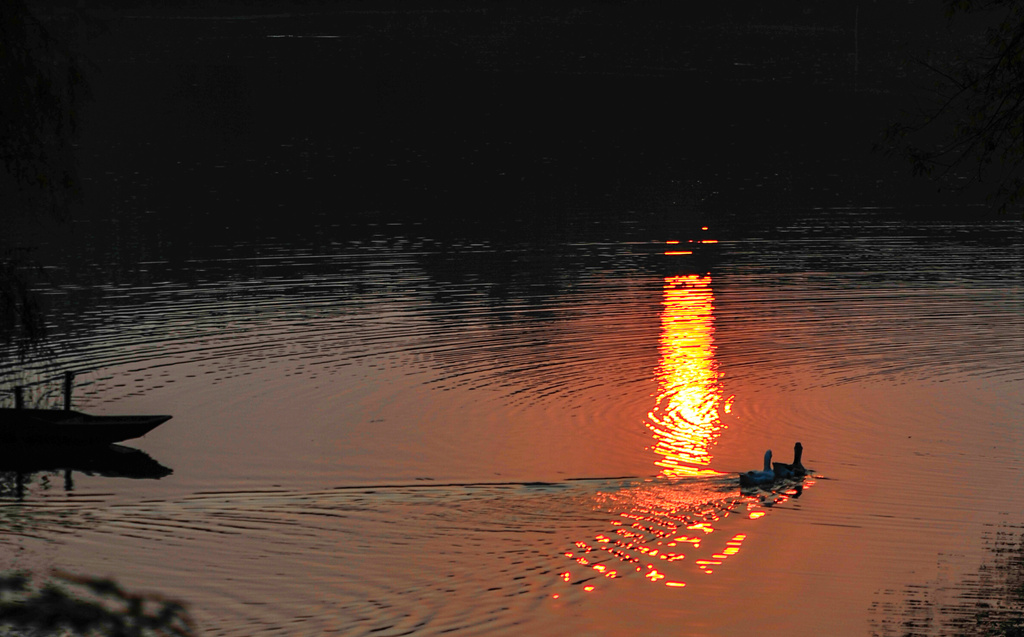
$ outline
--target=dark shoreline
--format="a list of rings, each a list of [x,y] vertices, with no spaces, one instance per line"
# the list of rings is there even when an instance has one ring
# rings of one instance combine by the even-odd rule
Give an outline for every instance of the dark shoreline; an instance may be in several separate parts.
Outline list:
[[[80,147],[86,204],[77,219],[150,213],[197,230],[226,225],[294,226],[298,220],[331,215],[346,223],[370,216],[385,222],[483,226],[589,216],[600,221],[638,210],[699,223],[741,208],[772,215],[830,207],[899,207],[928,216],[951,199],[924,180],[911,180],[908,163],[873,151],[887,125],[918,101],[931,79],[913,55],[951,61],[957,42],[941,7],[906,3],[853,8],[816,0],[771,7],[750,0],[686,10],[670,3],[562,2],[537,5],[518,2],[339,2],[270,0],[254,3],[107,2],[88,8],[95,20],[81,40],[94,98],[86,110]],[[51,25],[71,24],[69,3],[35,3]],[[977,193],[953,199],[957,207],[984,201]]]

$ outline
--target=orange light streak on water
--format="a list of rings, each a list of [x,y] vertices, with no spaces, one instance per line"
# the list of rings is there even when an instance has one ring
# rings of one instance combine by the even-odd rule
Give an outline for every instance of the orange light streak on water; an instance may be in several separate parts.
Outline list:
[[[719,418],[718,412],[724,401],[715,354],[714,335],[713,296],[710,276],[689,275],[665,278],[660,346],[661,360],[657,373],[659,388],[656,404],[647,417],[646,424],[652,431],[657,441],[654,450],[659,457],[656,463],[667,478],[717,474],[708,467],[712,459],[711,449],[724,427]]]
[[[746,523],[766,515],[755,501],[733,501],[702,489],[701,482],[686,478],[722,475],[711,468],[714,446],[724,427],[719,414],[728,412],[735,397],[725,396],[715,355],[714,330],[714,301],[710,276],[673,276],[665,279],[659,344],[660,358],[655,374],[658,382],[655,405],[644,422],[654,435],[655,463],[669,482],[651,481],[601,495],[601,504],[617,512],[606,531],[592,535],[592,540],[573,542],[573,548],[562,554],[575,562],[573,569],[585,568],[590,574],[580,573],[575,583],[587,582],[595,572],[608,578],[627,577],[636,574],[657,585],[680,589],[687,585],[682,575],[688,571],[709,575],[739,553],[747,534],[734,534],[724,543],[718,532],[735,527],[736,520],[725,522],[732,512],[739,512]],[[573,583],[569,571],[561,575],[564,582]],[[774,503],[786,500],[791,496],[778,494]]]

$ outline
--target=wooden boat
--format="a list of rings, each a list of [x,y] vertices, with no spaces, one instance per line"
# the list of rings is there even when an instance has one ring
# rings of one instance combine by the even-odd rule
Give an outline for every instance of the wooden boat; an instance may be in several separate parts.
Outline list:
[[[70,410],[0,408],[0,443],[9,443],[55,445],[95,445],[113,443],[140,437],[171,418],[165,415],[115,416],[96,416]]]

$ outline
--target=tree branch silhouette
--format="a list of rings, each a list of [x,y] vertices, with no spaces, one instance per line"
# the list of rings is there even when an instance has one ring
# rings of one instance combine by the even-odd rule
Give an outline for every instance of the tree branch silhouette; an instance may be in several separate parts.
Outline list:
[[[921,63],[939,77],[942,84],[934,102],[911,118],[911,122],[897,122],[886,129],[884,145],[887,152],[900,154],[909,159],[915,175],[927,175],[955,190],[962,190],[980,184],[987,188],[990,196],[1001,210],[1024,199],[1024,2],[1017,0],[947,0],[947,12],[952,21],[971,13],[995,20],[985,29],[981,52],[966,53],[946,70],[932,64]]]
[[[142,595],[128,592],[112,580],[84,577],[58,572],[54,574],[64,583],[48,582],[38,589],[31,586],[30,577],[22,572],[0,576],[0,626],[29,631],[33,635],[95,635],[106,635],[112,637],[142,637],[147,636],[192,637],[197,631],[182,603],[152,595]],[[73,595],[64,590],[67,585],[75,587],[79,594]]]

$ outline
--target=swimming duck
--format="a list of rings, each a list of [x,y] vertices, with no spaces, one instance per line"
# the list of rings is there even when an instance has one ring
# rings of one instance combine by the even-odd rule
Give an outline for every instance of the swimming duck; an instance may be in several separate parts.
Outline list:
[[[764,469],[761,471],[750,471],[740,474],[740,486],[754,486],[762,484],[766,484],[774,481],[776,476],[773,470],[771,460],[772,452],[770,449],[765,452],[764,461]]]
[[[807,471],[801,461],[803,448],[801,442],[796,442],[794,449],[794,460],[792,464],[778,463],[772,463],[773,471],[776,477],[781,478],[801,477],[806,475]]]

